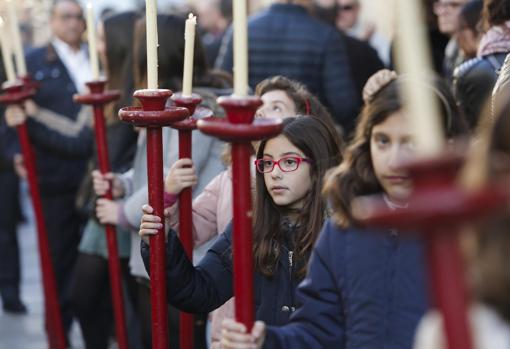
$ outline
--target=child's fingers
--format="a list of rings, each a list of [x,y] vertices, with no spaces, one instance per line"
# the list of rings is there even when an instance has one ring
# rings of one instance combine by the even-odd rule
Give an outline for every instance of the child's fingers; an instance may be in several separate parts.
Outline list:
[[[157,233],[157,230],[162,228],[164,226],[160,223],[146,222],[142,222],[140,226],[140,229],[155,230]]]
[[[222,333],[221,343],[221,347],[225,349],[256,349],[255,344],[252,339],[252,336],[245,334],[241,334],[233,332],[228,332],[226,331]]]
[[[246,333],[246,327],[241,323],[234,321],[236,320],[230,319],[224,319],[222,323],[222,328],[228,331],[232,331],[242,333]]]
[[[139,230],[139,236],[142,237],[148,235],[155,235],[159,232],[158,231],[157,229],[148,229],[144,228]]]
[[[159,223],[161,222],[161,218],[159,216],[148,214],[144,214],[141,219],[141,224],[146,223]]]
[[[177,160],[174,164],[174,168],[181,168],[186,167],[193,166],[193,162],[191,159],[187,158]]]
[[[180,176],[193,175],[195,174],[195,170],[192,166],[191,168],[183,168],[177,169],[174,171],[174,175],[176,176]]]
[[[153,213],[154,211],[152,207],[150,205],[146,204],[142,206],[142,210],[145,214],[149,214],[149,215]]]
[[[253,328],[252,329],[252,334],[255,338],[257,340],[263,336],[265,335],[265,323],[261,321],[256,321]]]

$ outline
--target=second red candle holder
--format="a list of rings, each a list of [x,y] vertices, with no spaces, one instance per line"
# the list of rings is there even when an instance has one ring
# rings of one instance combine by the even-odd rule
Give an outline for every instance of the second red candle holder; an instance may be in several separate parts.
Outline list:
[[[120,98],[120,91],[105,91],[106,80],[100,80],[86,83],[91,93],[80,95],[74,95],[75,102],[86,105],[91,105],[94,110],[94,120],[95,136],[99,169],[103,175],[110,172],[110,166],[104,114],[104,106]],[[121,271],[118,249],[116,230],[115,226],[108,224],[105,226],[107,242],[108,258],[113,308],[114,312],[116,335],[119,349],[128,349],[128,339],[124,306]],[[113,201],[113,197],[110,182],[110,188],[103,197]]]
[[[141,101],[142,107],[129,107],[119,110],[119,117],[123,121],[139,127],[147,128],[147,154],[149,203],[154,210],[154,214],[160,217],[164,223],[163,180],[162,128],[189,117],[187,108],[175,107],[166,108],[167,99],[173,94],[170,90],[161,90],[139,90],[134,93],[134,97]],[[162,227],[156,235],[150,238],[150,268],[152,323],[152,349],[168,349],[168,314],[165,270],[166,266],[165,231]]]

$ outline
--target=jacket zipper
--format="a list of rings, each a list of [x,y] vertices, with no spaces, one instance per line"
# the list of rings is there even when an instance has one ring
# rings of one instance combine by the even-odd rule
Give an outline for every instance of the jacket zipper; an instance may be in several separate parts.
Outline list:
[[[293,312],[295,309],[294,299],[293,284],[293,254],[294,252],[289,250],[288,253],[289,267],[290,287],[289,286],[291,303],[290,308],[291,312]]]

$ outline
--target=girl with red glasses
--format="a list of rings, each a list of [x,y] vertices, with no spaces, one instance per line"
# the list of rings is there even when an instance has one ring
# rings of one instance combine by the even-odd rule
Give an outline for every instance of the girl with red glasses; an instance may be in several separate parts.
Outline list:
[[[326,202],[321,196],[323,178],[327,170],[339,164],[341,159],[338,135],[326,122],[314,117],[298,117],[284,120],[284,129],[280,136],[261,142],[257,154],[256,184],[253,218],[255,273],[254,285],[256,319],[275,325],[285,325],[296,306],[294,295],[297,285],[304,277],[308,260],[314,243],[325,219],[328,215]],[[168,302],[181,310],[192,313],[206,313],[214,310],[233,297],[232,250],[232,229],[230,224],[196,267],[188,259],[175,232],[170,230],[167,240],[167,264]],[[161,227],[158,216],[144,214],[140,228],[140,235],[144,241]],[[149,245],[143,242],[141,248],[146,267],[149,266]]]
[[[359,119],[354,138],[346,149],[344,162],[329,174],[324,191],[333,210],[332,217],[326,221],[313,250],[306,277],[296,291],[299,307],[285,327],[276,327],[257,322],[249,334],[243,325],[230,320],[224,322],[221,344],[221,349],[271,349],[276,348],[309,349],[383,349],[411,349],[416,328],[428,305],[422,244],[419,238],[404,236],[394,229],[377,231],[359,226],[355,219],[351,202],[359,196],[381,193],[388,207],[395,210],[405,210],[412,187],[411,177],[399,167],[399,162],[413,157],[414,148],[408,117],[400,98],[400,91],[411,83],[420,83],[431,89],[440,104],[443,126],[449,139],[466,132],[466,127],[448,87],[438,80],[411,82],[393,72],[383,70],[371,77],[364,89],[365,105]],[[269,169],[272,165],[269,161],[264,167]],[[356,208],[361,212],[365,208],[360,205]]]

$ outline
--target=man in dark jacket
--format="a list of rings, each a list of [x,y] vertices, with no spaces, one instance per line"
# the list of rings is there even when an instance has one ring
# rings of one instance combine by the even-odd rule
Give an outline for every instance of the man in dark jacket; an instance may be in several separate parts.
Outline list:
[[[333,28],[313,18],[307,11],[305,7],[310,0],[279,0],[266,10],[252,17],[248,24],[249,48],[249,84],[252,88],[265,78],[276,75],[283,75],[289,78],[297,80],[306,85],[312,93],[316,94],[330,110],[336,122],[343,127],[349,128],[356,116],[360,103],[352,80],[350,67],[344,41],[338,32]],[[216,62],[217,67],[230,72],[233,66],[232,35],[231,31],[227,35],[225,45]]]
[[[82,9],[77,0],[57,0],[52,7],[50,23],[54,38],[49,45],[32,51],[27,57],[27,67],[30,74],[40,85],[31,107],[26,109],[30,117],[26,120],[30,138],[34,146],[43,210],[57,283],[59,298],[65,329],[69,330],[73,318],[69,300],[69,287],[80,238],[83,221],[75,207],[76,194],[86,170],[86,164],[92,152],[92,130],[89,125],[90,117],[88,110],[73,102],[73,95],[84,88],[84,82],[91,80],[91,71],[86,51],[81,42],[85,26]]]

